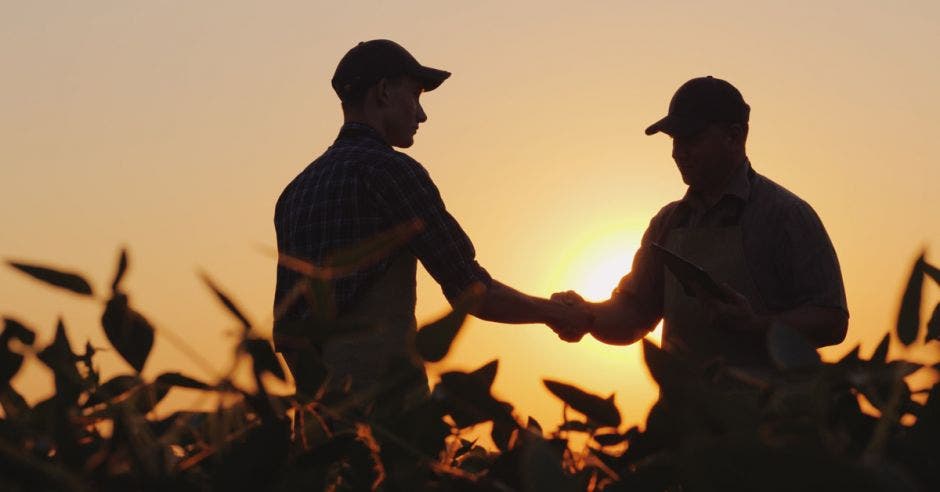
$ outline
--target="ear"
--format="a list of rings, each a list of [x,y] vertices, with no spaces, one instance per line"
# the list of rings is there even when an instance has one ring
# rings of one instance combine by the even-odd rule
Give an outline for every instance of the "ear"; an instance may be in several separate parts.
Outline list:
[[[379,107],[384,107],[388,105],[390,100],[389,83],[388,79],[383,77],[376,84],[373,88],[375,92],[375,98],[376,102]]]
[[[726,135],[727,143],[737,145],[743,142],[746,136],[747,131],[745,127],[741,124],[737,123],[733,123],[727,127]]]

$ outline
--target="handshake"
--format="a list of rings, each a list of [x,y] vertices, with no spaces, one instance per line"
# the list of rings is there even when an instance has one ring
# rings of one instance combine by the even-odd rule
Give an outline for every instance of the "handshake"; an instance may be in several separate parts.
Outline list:
[[[594,325],[595,315],[592,304],[587,301],[574,291],[566,291],[553,294],[550,299],[558,308],[558,315],[551,322],[545,323],[563,340],[569,342],[578,342],[586,334],[590,332]]]

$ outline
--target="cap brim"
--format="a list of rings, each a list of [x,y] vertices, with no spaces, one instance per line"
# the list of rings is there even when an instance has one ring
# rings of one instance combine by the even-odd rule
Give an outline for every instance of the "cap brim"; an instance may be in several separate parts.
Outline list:
[[[422,82],[424,91],[432,91],[441,85],[451,74],[450,72],[429,67],[422,66],[418,66],[412,74],[415,77]]]
[[[678,117],[674,115],[668,115],[648,127],[645,130],[646,135],[652,135],[656,133],[661,132],[673,137],[694,135],[704,129],[708,124],[707,122],[695,119]]]

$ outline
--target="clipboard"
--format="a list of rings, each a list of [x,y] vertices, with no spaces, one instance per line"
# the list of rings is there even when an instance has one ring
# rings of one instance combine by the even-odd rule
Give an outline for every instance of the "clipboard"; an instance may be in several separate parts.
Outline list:
[[[696,292],[704,292],[707,296],[727,302],[733,302],[726,290],[713,279],[710,274],[699,266],[669,250],[654,241],[651,245],[656,255],[662,260],[664,264],[673,274],[683,287],[686,294],[692,297],[697,297]]]

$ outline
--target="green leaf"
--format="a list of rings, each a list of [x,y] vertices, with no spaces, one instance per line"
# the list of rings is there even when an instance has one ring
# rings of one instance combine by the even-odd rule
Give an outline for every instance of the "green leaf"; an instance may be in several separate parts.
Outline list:
[[[245,350],[252,358],[254,372],[259,375],[267,371],[282,381],[287,378],[286,377],[282,367],[275,355],[270,343],[266,340],[258,338],[248,338],[242,343]]]
[[[200,276],[207,286],[212,290],[219,300],[233,316],[237,318],[247,333],[251,328],[251,324],[247,318],[242,313],[230,298],[217,287],[207,274],[201,272]]]
[[[922,295],[922,289],[924,274],[924,256],[922,253],[915,262],[905,290],[902,299],[897,321],[897,335],[900,341],[905,345],[911,345],[917,338],[920,321],[920,311]]]
[[[940,302],[935,307],[935,308],[929,321],[927,325],[927,333],[926,340],[940,340]]]
[[[211,386],[205,383],[181,374],[178,372],[168,372],[160,375],[155,381],[156,383],[179,387],[195,389],[208,390],[212,388]]]
[[[781,323],[774,323],[768,332],[767,341],[768,350],[775,365],[782,370],[800,369],[821,366],[821,359],[814,347],[800,334],[788,326]]]
[[[886,363],[887,359],[888,352],[890,340],[890,333],[886,333],[884,337],[870,358],[870,362],[877,363]]]
[[[542,380],[550,392],[574,409],[588,417],[592,421],[603,426],[618,427],[621,422],[621,416],[613,401],[613,395],[606,399],[584,391],[574,386],[551,380]]]
[[[464,292],[452,311],[443,317],[421,328],[416,335],[415,340],[416,350],[425,361],[438,362],[446,356],[465,321],[468,314],[480,301],[486,289],[481,283],[475,283]]]
[[[140,374],[152,348],[154,340],[154,328],[142,315],[130,307],[128,298],[125,294],[117,293],[107,303],[101,321],[103,328],[108,339],[122,357]]]
[[[118,292],[120,283],[127,269],[128,265],[128,259],[126,249],[122,249],[119,256],[118,263],[114,279],[111,286],[113,294]]]
[[[81,295],[89,296],[93,296],[93,291],[89,283],[81,276],[75,273],[61,271],[41,266],[9,261],[9,265],[39,280],[54,286],[62,288]]]

